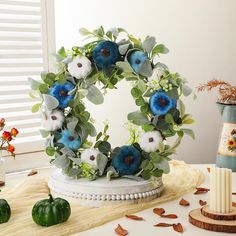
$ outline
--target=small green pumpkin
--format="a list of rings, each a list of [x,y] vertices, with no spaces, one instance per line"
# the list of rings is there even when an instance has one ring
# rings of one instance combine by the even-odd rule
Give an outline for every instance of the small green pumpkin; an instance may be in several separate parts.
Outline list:
[[[67,221],[70,216],[71,212],[71,210],[69,202],[64,199],[60,198],[56,198],[54,199],[50,193],[49,195],[49,199],[46,199],[38,201],[33,207],[32,212],[32,217],[35,223],[42,226],[46,226],[46,227],[61,223]]]
[[[5,223],[9,221],[11,215],[11,211],[10,207],[8,203],[5,199],[0,199],[0,224],[3,223]]]

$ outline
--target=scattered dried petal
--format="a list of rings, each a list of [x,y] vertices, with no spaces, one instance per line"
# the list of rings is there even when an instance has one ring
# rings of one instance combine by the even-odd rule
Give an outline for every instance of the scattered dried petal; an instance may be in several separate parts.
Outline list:
[[[188,201],[182,198],[179,202],[179,205],[185,206],[189,206],[190,204]]]
[[[5,186],[5,182],[4,181],[0,181],[0,187]]]
[[[198,191],[194,192],[195,196],[197,194],[201,194],[206,193],[211,190],[208,188],[199,187],[195,189]]]
[[[28,174],[28,176],[30,176],[34,175],[38,173],[36,170],[31,170]]]
[[[235,207],[236,207],[236,202],[232,202],[232,206]]]
[[[202,206],[206,205],[207,203],[207,201],[199,200],[199,204]]]
[[[210,174],[210,168],[207,168],[207,170]]]
[[[120,224],[119,223],[116,229],[115,227],[115,232],[120,236],[125,236],[129,233],[128,232],[126,229],[122,228]]]
[[[165,213],[165,210],[162,208],[154,208],[153,210],[153,214],[154,213],[160,216]]]
[[[166,218],[174,219],[179,217],[178,216],[174,214],[168,214],[166,215],[162,214],[161,217]]]
[[[208,188],[201,187],[197,187],[196,190],[201,191],[206,191],[207,192],[211,190]]]
[[[236,192],[235,192],[233,193],[232,194],[232,195],[236,195]]]
[[[145,218],[134,215],[125,215],[126,217],[133,220],[140,221],[145,220],[143,219]]]
[[[176,232],[183,233],[183,227],[181,223],[176,223],[178,224],[173,224],[173,228]]]
[[[169,227],[173,226],[173,224],[165,223],[159,223],[153,226],[156,227]]]

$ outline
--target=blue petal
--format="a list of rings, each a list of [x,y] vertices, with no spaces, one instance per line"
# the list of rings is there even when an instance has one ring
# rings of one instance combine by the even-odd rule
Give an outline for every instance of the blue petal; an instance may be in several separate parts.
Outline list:
[[[77,137],[74,137],[75,136],[74,135],[71,131],[67,130],[63,130],[61,133],[62,136],[61,137],[58,141],[58,143],[60,143],[64,145],[64,146],[69,148],[73,150],[77,150],[80,146],[81,145],[81,141],[79,136]],[[75,140],[70,140],[70,138],[71,136],[75,138],[74,139]]]
[[[120,175],[132,175],[136,173],[139,169],[141,162],[141,157],[140,153],[137,149],[132,146],[121,146],[118,155],[112,158],[112,164],[117,171],[118,171]],[[127,156],[131,156],[133,158],[131,163],[130,164],[126,164],[125,161],[125,160]]]
[[[129,59],[129,62],[131,66],[137,74],[140,70],[143,64],[148,58],[148,57],[147,53],[146,53],[142,51],[137,50],[137,51],[132,52]]]

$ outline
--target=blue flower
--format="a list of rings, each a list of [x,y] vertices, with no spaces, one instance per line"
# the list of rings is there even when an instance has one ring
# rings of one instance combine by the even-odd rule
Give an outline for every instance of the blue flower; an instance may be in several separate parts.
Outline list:
[[[147,59],[148,61],[148,57],[147,53],[146,53],[142,51],[137,50],[137,51],[132,52],[129,58],[129,62],[131,66],[136,73],[139,73],[143,64],[144,64]]]
[[[175,107],[176,107],[176,99],[174,99],[166,95],[162,90],[158,90],[155,94],[152,95],[149,101],[150,108],[153,114],[156,115],[164,115],[171,109]]]
[[[141,162],[141,157],[140,153],[137,149],[132,146],[121,146],[118,155],[112,158],[112,164],[117,171],[118,171],[120,175],[132,175],[136,173],[139,169]]]
[[[50,90],[49,94],[57,99],[59,103],[59,108],[64,108],[68,107],[69,103],[74,97],[73,95],[70,95],[67,93],[74,89],[75,86],[72,83],[68,82],[67,82],[63,84],[55,83],[55,84]]]
[[[120,60],[120,55],[117,44],[111,41],[103,41],[99,43],[98,43],[94,49],[92,55],[94,62],[99,68],[104,69],[109,67],[114,64],[118,61]]]
[[[60,143],[64,145],[64,146],[69,148],[75,151],[79,148],[81,144],[81,140],[79,136],[74,134],[74,133],[69,130],[66,129],[61,132],[61,137],[58,141],[58,143]]]

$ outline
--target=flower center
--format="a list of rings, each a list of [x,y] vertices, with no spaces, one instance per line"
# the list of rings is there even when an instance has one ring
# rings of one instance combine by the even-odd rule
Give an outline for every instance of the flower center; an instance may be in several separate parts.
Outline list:
[[[52,115],[51,118],[53,120],[57,120],[57,117],[54,115]]]
[[[167,105],[168,103],[168,102],[165,98],[161,98],[158,100],[158,104],[163,107]]]
[[[140,64],[142,62],[138,59],[136,59],[135,62],[136,64]]]
[[[110,51],[108,49],[104,48],[102,50],[101,48],[101,52],[102,56],[107,57],[111,56],[110,55]]]
[[[150,136],[149,141],[150,143],[154,141],[155,140],[151,137]]]
[[[77,67],[80,68],[83,66],[81,63],[77,63]]]
[[[130,165],[131,164],[133,160],[133,156],[129,156],[131,155],[125,157],[124,162],[126,165]]]
[[[68,92],[65,90],[60,90],[60,92],[59,92],[61,96],[67,96]]]
[[[75,138],[73,136],[69,136],[68,140],[69,138],[69,141],[73,141]]]
[[[91,155],[90,158],[91,161],[94,161],[95,159],[94,155]]]

